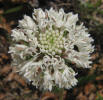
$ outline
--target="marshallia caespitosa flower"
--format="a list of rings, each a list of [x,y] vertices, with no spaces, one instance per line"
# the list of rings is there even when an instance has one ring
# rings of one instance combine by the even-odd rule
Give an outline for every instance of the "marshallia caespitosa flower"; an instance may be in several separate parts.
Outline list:
[[[32,81],[33,85],[40,89],[49,90],[51,91],[53,87],[58,86],[56,87],[68,89],[77,84],[77,79],[75,78],[76,74],[74,70],[72,68],[66,61],[77,64],[76,65],[76,67],[90,68],[91,63],[92,63],[90,55],[94,50],[94,48],[91,43],[93,42],[93,40],[88,33],[87,29],[83,24],[77,25],[78,17],[78,15],[71,12],[69,13],[65,13],[63,9],[58,10],[60,11],[55,11],[52,7],[50,10],[46,10],[44,11],[41,9],[34,9],[33,18],[30,17],[26,15],[24,15],[24,19],[20,20],[17,28],[12,30],[12,34],[11,34],[13,42],[10,47],[9,54],[10,52],[13,60],[11,65],[16,66],[16,67],[20,74],[22,74],[27,80]]]

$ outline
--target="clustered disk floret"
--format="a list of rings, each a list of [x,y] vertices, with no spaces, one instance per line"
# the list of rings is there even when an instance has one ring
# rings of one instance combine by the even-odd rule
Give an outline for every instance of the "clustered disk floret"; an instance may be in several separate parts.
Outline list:
[[[65,38],[63,36],[63,31],[62,33],[58,31],[60,30],[55,30],[55,31],[51,28],[50,30],[46,30],[44,35],[44,33],[39,34],[39,40],[40,42],[39,47],[43,53],[47,53],[51,55],[59,54],[62,53],[62,49],[64,48],[64,44]]]
[[[90,55],[94,50],[94,48],[91,43],[93,42],[93,40],[88,33],[87,30],[83,24],[78,25],[76,24],[78,20],[78,15],[71,12],[69,13],[65,13],[63,9],[58,10],[60,11],[55,11],[52,7],[50,10],[46,10],[44,11],[41,9],[34,9],[33,18],[30,17],[26,15],[24,15],[24,19],[20,20],[19,22],[19,26],[15,29],[12,30],[12,34],[11,34],[13,42],[10,47],[9,54],[10,52],[13,60],[12,65],[16,67],[20,74],[22,74],[27,80],[32,81],[33,85],[40,89],[49,90],[51,91],[55,86],[60,88],[64,88],[68,89],[77,84],[77,80],[75,77],[77,73],[70,67],[72,67],[70,63],[74,63],[75,63],[77,67],[90,68],[91,63],[92,63]]]

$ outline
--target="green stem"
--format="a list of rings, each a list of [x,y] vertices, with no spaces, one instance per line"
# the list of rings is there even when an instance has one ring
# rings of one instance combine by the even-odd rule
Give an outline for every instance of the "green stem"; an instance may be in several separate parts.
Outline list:
[[[63,100],[64,98],[64,89],[62,89],[55,87],[55,89],[53,91],[56,95],[58,98],[58,100]]]
[[[63,100],[64,94],[63,96],[64,90],[65,89],[61,89],[59,92],[59,96],[58,94],[59,100]]]

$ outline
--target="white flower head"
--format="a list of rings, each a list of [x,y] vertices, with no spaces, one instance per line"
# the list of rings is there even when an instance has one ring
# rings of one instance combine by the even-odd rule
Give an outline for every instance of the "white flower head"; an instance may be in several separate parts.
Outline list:
[[[68,89],[77,84],[77,79],[75,78],[76,74],[69,64],[67,64],[67,60],[72,63],[73,62],[75,63],[77,67],[90,68],[91,60],[90,54],[94,51],[94,47],[92,45],[93,40],[88,33],[87,30],[83,24],[79,25],[76,24],[78,20],[78,15],[71,12],[69,13],[65,13],[63,9],[58,10],[60,11],[55,11],[52,7],[50,10],[46,10],[44,11],[41,9],[34,9],[33,18],[29,18],[31,17],[25,15],[23,20],[20,20],[19,23],[18,29],[16,29],[12,30],[13,43],[10,47],[9,54],[10,52],[13,60],[12,65],[17,67],[18,70],[27,80],[32,81],[33,85],[40,89],[48,90],[52,90],[54,86],[56,86],[60,88],[64,88]]]

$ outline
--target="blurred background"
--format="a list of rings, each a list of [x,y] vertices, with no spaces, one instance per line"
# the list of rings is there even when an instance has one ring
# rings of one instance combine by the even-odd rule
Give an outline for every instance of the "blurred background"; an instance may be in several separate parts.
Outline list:
[[[18,20],[21,20],[25,14],[31,16],[32,18],[32,14],[33,8],[37,8],[48,9],[52,7],[56,9],[63,8],[65,12],[71,12],[78,13],[80,21],[80,22],[84,22],[84,24],[88,29],[89,32],[94,39],[95,50],[93,54],[91,55],[92,57],[93,62],[92,67],[91,69],[86,69],[80,68],[74,70],[78,70],[78,75],[77,77],[79,81],[77,86],[69,90],[65,90],[64,93],[64,100],[103,100],[103,49],[103,0],[0,0],[0,100],[58,100],[55,95],[55,94],[49,92],[43,93],[35,88],[35,87],[30,84],[32,83],[27,83],[19,74],[14,72],[12,67],[10,66],[11,60],[10,54],[8,54],[8,48],[10,44],[10,38],[11,30],[16,27],[17,27],[18,23]]]

